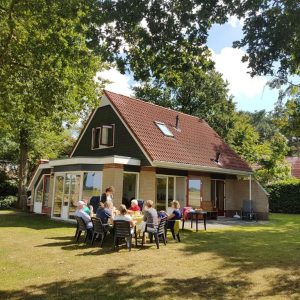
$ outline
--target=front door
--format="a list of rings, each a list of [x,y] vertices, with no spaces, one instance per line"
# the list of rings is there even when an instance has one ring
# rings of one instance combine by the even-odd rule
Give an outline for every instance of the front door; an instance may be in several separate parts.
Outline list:
[[[211,185],[211,197],[213,204],[214,208],[218,211],[218,215],[220,216],[224,216],[225,214],[225,181],[223,180],[212,180]]]

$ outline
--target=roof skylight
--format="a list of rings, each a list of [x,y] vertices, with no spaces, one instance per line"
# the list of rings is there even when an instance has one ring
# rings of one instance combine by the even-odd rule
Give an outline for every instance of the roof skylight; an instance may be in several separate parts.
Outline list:
[[[155,121],[155,123],[164,135],[170,137],[174,137],[174,135],[172,133],[164,123],[162,122]]]

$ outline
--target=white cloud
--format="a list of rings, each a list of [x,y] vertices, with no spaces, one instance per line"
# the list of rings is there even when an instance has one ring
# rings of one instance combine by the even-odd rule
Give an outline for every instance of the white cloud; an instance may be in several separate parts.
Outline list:
[[[229,16],[228,21],[229,24],[234,28],[238,27],[242,27],[244,23],[244,18],[239,19],[235,16]]]
[[[242,49],[236,49],[229,47],[223,48],[219,54],[217,54],[212,51],[212,57],[215,62],[215,66],[217,71],[223,74],[223,78],[229,82],[229,87],[231,94],[237,98],[237,100],[245,98],[253,98],[257,96],[262,95],[266,84],[268,80],[266,77],[257,77],[252,78],[247,72],[250,70],[247,67],[247,63],[244,63],[241,61],[242,57],[245,53]]]
[[[125,95],[129,96],[132,94],[132,90],[130,88],[130,83],[129,85],[130,78],[128,75],[124,75],[120,73],[117,69],[113,68],[111,68],[111,69],[100,72],[98,72],[96,76],[110,81],[112,83],[108,83],[105,87],[107,90]]]

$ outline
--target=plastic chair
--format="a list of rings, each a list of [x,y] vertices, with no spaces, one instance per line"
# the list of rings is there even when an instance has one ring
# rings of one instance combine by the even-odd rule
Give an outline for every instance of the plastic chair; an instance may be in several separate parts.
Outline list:
[[[133,234],[135,235],[135,244],[137,247],[137,238],[136,229],[132,234],[132,229],[129,221],[121,220],[115,220],[114,223],[114,248],[115,250],[118,246],[119,239],[125,239],[126,241],[127,246],[130,252],[131,250],[132,244],[132,240]]]
[[[86,242],[88,238],[88,229],[85,222],[84,221],[81,217],[75,216],[73,217],[75,218],[77,222],[77,226],[76,233],[75,232],[76,243],[78,243],[80,237],[82,232],[85,232],[85,238],[84,242]]]
[[[161,219],[157,227],[155,229],[155,225],[154,227],[150,227],[147,225],[153,225],[155,224],[147,223],[146,225],[144,233],[143,231],[142,244],[142,248],[143,246],[145,237],[145,233],[147,232],[151,235],[154,235],[156,246],[157,244],[157,249],[159,249],[159,237],[162,237],[164,243],[166,246],[166,231],[167,217],[165,217]]]
[[[243,206],[241,210],[241,219],[253,220],[257,221],[257,216],[253,209],[253,204],[252,200],[243,200]]]
[[[93,217],[91,218],[93,225],[93,229],[92,240],[91,244],[93,245],[96,238],[97,239],[100,235],[101,237],[100,247],[102,247],[104,239],[105,239],[107,232],[107,231],[103,224],[102,223],[101,219]]]
[[[167,224],[171,224],[173,225],[165,227],[170,230],[172,234],[173,239],[176,240],[176,237],[179,243],[181,241],[180,238],[179,230],[180,226],[180,220],[169,220],[168,219]],[[178,230],[175,230],[175,226],[176,228]],[[175,223],[173,224],[171,223]]]

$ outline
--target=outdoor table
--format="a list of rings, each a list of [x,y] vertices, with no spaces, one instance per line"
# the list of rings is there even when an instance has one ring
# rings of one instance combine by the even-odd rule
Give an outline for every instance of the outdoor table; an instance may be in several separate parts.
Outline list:
[[[136,225],[138,225],[142,223],[143,219],[144,216],[142,215],[138,215],[134,214],[133,216],[132,214],[132,218],[135,222],[136,220]]]
[[[191,227],[192,229],[193,222],[193,218],[195,215],[196,227],[196,232],[198,232],[198,226],[199,216],[202,215],[203,217],[204,228],[206,231],[206,223],[207,217],[207,213],[206,211],[196,210],[192,210],[188,212],[188,215],[192,216],[191,217]]]

